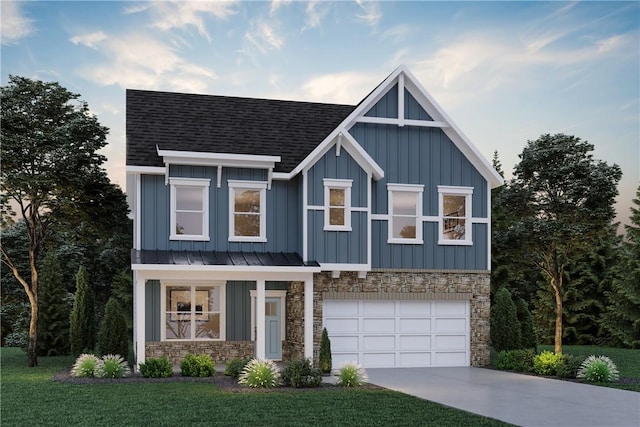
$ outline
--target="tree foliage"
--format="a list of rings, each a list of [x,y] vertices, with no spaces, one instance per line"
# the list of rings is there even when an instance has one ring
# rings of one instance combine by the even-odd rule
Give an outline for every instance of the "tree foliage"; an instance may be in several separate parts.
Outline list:
[[[516,309],[516,314],[520,329],[520,348],[525,349],[537,349],[537,343],[533,323],[533,319],[527,303],[523,298],[517,297],[514,302]]]
[[[70,331],[71,351],[72,355],[77,356],[83,353],[90,352],[95,348],[96,334],[96,319],[93,292],[88,279],[86,270],[83,266],[79,268],[76,277],[76,291],[70,321]]]
[[[40,285],[38,336],[38,354],[46,356],[69,354],[69,309],[68,298],[69,294],[64,283],[59,261],[54,252],[47,254],[43,262]]]
[[[620,261],[615,270],[616,274],[609,292],[607,292],[608,302],[602,321],[604,327],[618,343],[630,348],[640,348],[640,185],[636,193],[636,198],[632,200],[635,206],[631,208],[631,224],[625,226],[627,241],[623,243]]]
[[[528,268],[540,273],[553,296],[555,320],[554,335],[554,351],[560,353],[562,348],[564,299],[568,290],[566,280],[572,265],[598,243],[598,231],[610,225],[615,215],[613,204],[621,174],[620,168],[616,165],[609,166],[604,162],[592,158],[593,145],[577,137],[560,134],[544,134],[534,141],[529,141],[520,156],[520,162],[514,167],[514,178],[503,193],[504,203],[510,206],[511,219],[507,228],[508,239],[518,242],[518,255]]]
[[[27,245],[27,255],[18,254],[3,241],[1,245],[2,260],[22,288],[30,306],[28,366],[37,366],[37,338],[39,286],[39,263],[43,252],[54,234],[61,237],[64,229],[76,238],[85,236],[88,247],[95,236],[81,228],[83,224],[88,230],[107,229],[116,221],[122,222],[122,214],[111,215],[110,203],[124,203],[124,196],[118,188],[110,183],[102,166],[106,158],[97,152],[106,145],[107,129],[99,124],[96,117],[90,113],[87,103],[79,100],[79,95],[71,92],[56,83],[43,82],[22,77],[10,76],[8,85],[1,88],[1,109],[2,167],[0,171],[0,197],[2,230],[13,224],[23,222]],[[124,214],[126,220],[126,204]]]
[[[108,301],[105,310],[105,314],[100,329],[98,337],[98,349],[101,355],[116,354],[121,356],[126,360],[128,356],[129,338],[126,321],[119,304],[115,298],[111,297]]]

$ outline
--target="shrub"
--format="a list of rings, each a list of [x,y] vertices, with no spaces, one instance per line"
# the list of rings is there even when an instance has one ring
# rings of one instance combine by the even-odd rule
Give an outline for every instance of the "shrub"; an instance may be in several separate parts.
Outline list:
[[[354,387],[359,386],[366,382],[368,379],[365,369],[358,364],[354,362],[345,362],[340,365],[338,369],[334,375],[338,378],[337,385],[344,387]]]
[[[215,365],[211,357],[207,355],[197,355],[187,354],[181,365],[181,372],[183,376],[196,377],[204,377],[213,376],[215,372]]]
[[[229,376],[236,380],[238,379],[243,369],[251,359],[245,358],[238,358],[230,360],[227,364],[225,368],[224,375]]]
[[[490,337],[492,345],[498,352],[505,350],[517,349],[521,348],[521,338],[520,325],[517,318],[517,310],[510,293],[508,289],[503,287],[498,290],[495,297],[495,303],[491,309],[490,316]]]
[[[577,378],[582,379],[588,382],[613,382],[618,380],[619,374],[617,367],[610,358],[603,356],[597,356],[594,355],[587,357],[581,365],[577,373]]]
[[[520,348],[525,349],[532,349],[536,351],[537,345],[533,323],[533,319],[527,303],[523,298],[519,297],[515,301],[517,317],[520,325],[520,332],[521,339],[520,344]]]
[[[95,373],[96,367],[99,361],[98,357],[92,354],[81,354],[76,360],[71,370],[71,376],[76,377],[94,377]]]
[[[164,356],[160,358],[147,358],[144,363],[140,364],[139,370],[143,377],[148,378],[165,378],[173,376],[173,368],[167,357]]]
[[[280,384],[280,371],[273,361],[269,360],[260,360],[254,358],[248,362],[246,366],[243,369],[238,382],[243,385],[253,388],[271,388]]]
[[[118,355],[109,354],[103,356],[96,364],[94,374],[95,377],[102,378],[121,378],[127,376],[130,372],[126,362],[122,356]]]
[[[498,354],[496,367],[501,370],[510,370],[518,372],[528,372],[532,371],[535,354],[532,349],[524,349],[520,350],[513,350],[503,351]]]
[[[101,354],[117,354],[127,356],[129,351],[129,340],[126,319],[122,313],[120,305],[115,298],[110,297],[106,305],[104,318],[100,330],[98,338],[98,349]]]
[[[310,359],[295,359],[290,361],[282,372],[282,379],[283,385],[296,388],[315,387],[319,387],[322,382],[322,374],[321,370],[313,367]]]
[[[323,328],[320,346],[320,352],[319,356],[320,368],[322,373],[330,373],[332,368],[332,362],[330,341],[328,335],[327,329]]]
[[[533,360],[533,372],[539,375],[548,376],[556,374],[558,367],[562,362],[563,355],[560,353],[554,353],[550,351],[543,351],[543,352],[535,356]]]
[[[562,358],[556,367],[556,376],[561,378],[572,379],[576,378],[578,370],[585,358],[567,354],[562,354]]]

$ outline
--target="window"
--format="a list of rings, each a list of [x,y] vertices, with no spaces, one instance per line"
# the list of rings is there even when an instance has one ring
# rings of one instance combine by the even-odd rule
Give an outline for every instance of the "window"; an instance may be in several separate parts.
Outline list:
[[[266,242],[266,182],[242,181],[235,181],[229,180],[229,204],[230,208],[229,219],[229,241]]]
[[[223,285],[199,284],[168,284],[164,286],[163,300],[163,339],[168,340],[219,340],[224,339],[224,318],[222,310],[224,306],[224,289]]]
[[[471,223],[470,219],[473,188],[467,187],[454,187],[438,186],[439,198],[439,229],[440,233],[439,244],[462,245],[468,245],[472,244],[471,231]]]
[[[192,240],[209,241],[209,190],[210,180],[206,179],[176,178],[170,178],[170,202],[171,206],[170,231],[170,239],[175,240]]]
[[[424,186],[420,185],[398,184],[387,184],[389,195],[388,199],[389,207],[388,243],[422,244],[422,197]]]
[[[352,180],[346,180],[324,179],[324,203],[325,211],[324,230],[337,231],[351,231],[351,194]]]

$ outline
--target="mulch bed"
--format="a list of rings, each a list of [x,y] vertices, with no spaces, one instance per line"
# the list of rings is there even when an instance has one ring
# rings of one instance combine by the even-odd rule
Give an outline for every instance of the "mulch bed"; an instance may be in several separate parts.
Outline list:
[[[240,385],[237,381],[230,377],[218,372],[213,377],[186,377],[179,374],[175,374],[171,377],[165,378],[145,378],[138,373],[134,373],[126,377],[117,379],[89,378],[82,378],[72,377],[69,370],[65,370],[50,378],[54,381],[67,384],[121,384],[144,383],[161,383],[194,382],[214,384],[222,390],[227,392],[238,393],[249,393],[256,392],[260,393],[271,392],[302,392],[332,390],[340,390],[345,388],[329,383],[323,382],[320,387],[308,388],[279,387],[271,388],[251,388]],[[382,387],[367,383],[358,388],[362,389],[384,389]]]

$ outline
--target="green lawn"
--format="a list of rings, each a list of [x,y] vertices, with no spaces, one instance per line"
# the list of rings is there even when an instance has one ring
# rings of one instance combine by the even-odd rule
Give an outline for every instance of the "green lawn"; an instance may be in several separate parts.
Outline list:
[[[41,357],[37,368],[26,368],[26,356],[21,350],[3,347],[0,351],[1,363],[1,392],[0,423],[4,426],[59,426],[128,426],[145,425],[162,426],[166,425],[283,426],[448,426],[504,426],[508,424],[387,390],[340,389],[304,392],[239,393],[223,392],[211,383],[182,382],[178,383],[64,384],[51,381],[50,377],[73,363],[70,357]]]
[[[562,347],[564,353],[582,357],[586,357],[592,355],[602,355],[607,356],[617,365],[621,379],[628,378],[640,381],[640,350],[592,346],[572,346],[566,345]],[[640,392],[640,383],[632,384],[625,383],[624,380],[620,383],[599,383],[599,385]],[[539,352],[546,351],[553,351],[553,346],[541,346],[537,347]]]

